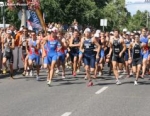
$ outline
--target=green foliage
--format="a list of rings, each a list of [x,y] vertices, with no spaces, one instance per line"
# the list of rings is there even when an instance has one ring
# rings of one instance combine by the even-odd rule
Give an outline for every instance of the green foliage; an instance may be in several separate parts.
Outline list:
[[[108,19],[108,25],[105,29],[109,31],[113,29],[114,28],[118,28],[121,30],[124,28],[128,28],[128,30],[132,30],[131,31],[140,29],[142,27],[146,26],[146,12],[143,13],[143,12],[138,11],[136,15],[132,16],[130,14],[125,7],[125,5],[124,0],[116,0],[116,1],[114,4],[114,0],[41,0],[41,3],[40,3],[42,11],[46,14],[46,23],[51,22],[58,22],[67,23],[71,24],[74,19],[76,19],[80,24],[87,25],[92,25],[96,27],[97,28],[101,28],[102,30],[102,27],[100,27],[100,19],[104,19],[104,18]],[[18,18],[18,10],[10,11],[7,8],[5,11],[6,21],[6,23],[12,23],[16,25],[18,28],[20,25],[20,21]],[[2,24],[2,20],[0,20],[0,21]]]

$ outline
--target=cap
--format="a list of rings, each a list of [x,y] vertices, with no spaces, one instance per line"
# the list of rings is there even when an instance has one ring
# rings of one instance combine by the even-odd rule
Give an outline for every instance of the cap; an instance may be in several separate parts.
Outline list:
[[[130,34],[129,30],[126,34],[126,35],[130,35]]]
[[[91,32],[90,28],[86,28],[84,31],[84,34],[88,32],[89,34]]]
[[[8,31],[5,33],[10,34],[13,32],[11,30],[6,30]]]
[[[127,31],[126,27],[124,30],[123,28],[123,32],[127,32]]]
[[[113,30],[112,32],[111,30],[110,34],[114,34]]]
[[[59,30],[55,27],[54,26],[51,30],[51,32],[57,32]]]
[[[95,33],[94,36],[95,37],[99,38],[99,36],[100,38],[99,33]]]
[[[100,34],[101,32],[101,30],[96,30],[96,33]]]
[[[46,30],[49,32],[51,32],[51,29]]]

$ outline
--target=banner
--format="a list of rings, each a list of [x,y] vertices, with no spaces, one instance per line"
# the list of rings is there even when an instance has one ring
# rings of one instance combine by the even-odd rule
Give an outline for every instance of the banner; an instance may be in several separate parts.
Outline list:
[[[40,21],[35,11],[31,10],[30,11],[29,9],[30,17],[27,22],[28,28],[36,31],[43,29],[42,28]]]
[[[150,8],[149,10],[150,6],[150,0],[125,0],[125,4],[128,11],[129,13],[130,11],[131,15],[137,14],[136,13],[138,10],[142,12],[147,11],[149,11],[150,13]]]

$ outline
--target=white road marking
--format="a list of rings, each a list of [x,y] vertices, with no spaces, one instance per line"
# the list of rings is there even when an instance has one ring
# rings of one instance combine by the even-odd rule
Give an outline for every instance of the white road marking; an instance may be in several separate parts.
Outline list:
[[[106,90],[108,87],[106,87],[108,86],[104,87],[97,91],[95,94],[99,94]]]
[[[62,116],[69,116],[73,113],[69,112],[67,112],[61,115]]]

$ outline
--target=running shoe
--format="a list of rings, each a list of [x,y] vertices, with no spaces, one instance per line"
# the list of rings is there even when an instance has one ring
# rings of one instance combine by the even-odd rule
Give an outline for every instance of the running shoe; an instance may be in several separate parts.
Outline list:
[[[37,82],[38,81],[40,81],[40,79],[38,75],[36,77]]]
[[[22,74],[24,76],[26,76],[25,70]]]
[[[137,81],[134,81],[134,85],[138,85]]]
[[[33,70],[30,71],[30,75],[31,77],[35,74],[33,74]]]
[[[76,72],[73,72],[73,76],[75,77],[76,76]]]
[[[116,85],[121,85],[121,83],[118,79],[116,82]]]
[[[87,76],[85,76],[84,79],[87,80]]]
[[[79,71],[81,70],[77,69],[77,73],[81,72]]]
[[[87,86],[89,86],[87,87],[93,86],[93,82],[91,81],[90,80]]]
[[[3,72],[3,74],[6,74],[7,73],[7,69],[4,69]]]
[[[67,77],[63,76],[62,75],[62,79],[65,79]]]
[[[49,85],[50,87],[51,83],[50,79],[47,83],[48,87]]]
[[[59,73],[59,69],[57,68],[55,72],[57,75]]]

